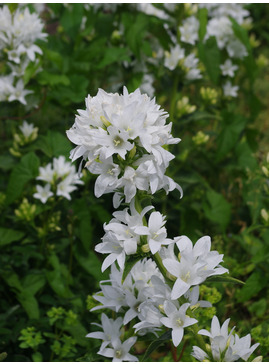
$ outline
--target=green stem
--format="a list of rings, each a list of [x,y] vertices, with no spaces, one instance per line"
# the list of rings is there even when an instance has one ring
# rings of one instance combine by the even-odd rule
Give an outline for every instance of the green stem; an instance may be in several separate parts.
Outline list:
[[[174,288],[173,287],[174,282],[170,280],[167,276],[167,271],[163,264],[162,259],[159,253],[158,252],[152,256],[156,264],[164,278],[166,283],[168,284],[170,288]]]

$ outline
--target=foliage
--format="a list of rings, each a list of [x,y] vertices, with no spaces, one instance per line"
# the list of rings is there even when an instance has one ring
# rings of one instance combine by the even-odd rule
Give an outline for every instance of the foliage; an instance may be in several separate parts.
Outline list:
[[[251,5],[247,7],[254,19],[252,30],[248,31],[232,19],[234,34],[248,50],[248,56],[235,62],[239,68],[234,80],[240,87],[238,98],[226,98],[223,93],[224,76],[220,73],[220,66],[225,60],[224,50],[220,50],[214,37],[204,40],[208,18],[206,9],[199,9],[199,42],[195,50],[203,77],[194,81],[184,79],[186,71],[182,65],[173,71],[165,67],[163,58],[158,58],[157,52],[159,48],[167,52],[172,44],[171,29],[174,37],[178,36],[175,30],[191,9],[185,4],[179,4],[171,13],[160,4],[155,4],[157,8],[171,15],[166,27],[162,18],[147,14],[133,5],[121,3],[111,7],[83,4],[65,4],[47,3],[40,15],[45,25],[44,31],[48,33],[47,41],[37,41],[44,54],[37,54],[38,63],[30,62],[23,76],[25,86],[34,92],[26,96],[27,106],[17,101],[2,101],[0,112],[1,127],[0,134],[0,247],[0,289],[1,303],[0,326],[0,360],[17,361],[100,361],[105,359],[98,355],[98,342],[84,337],[92,330],[91,323],[100,321],[100,311],[88,312],[98,303],[91,297],[99,288],[99,281],[108,279],[108,272],[101,273],[102,261],[94,249],[103,235],[103,225],[109,221],[114,210],[109,196],[104,195],[97,200],[94,195],[94,176],[82,169],[81,176],[84,186],[73,191],[71,200],[55,194],[44,203],[34,197],[40,167],[44,167],[56,157],[63,156],[68,159],[72,145],[64,135],[73,123],[75,110],[84,108],[84,99],[88,94],[95,95],[99,87],[109,92],[121,92],[124,84],[131,93],[139,86],[147,92],[153,87],[158,103],[169,112],[173,127],[173,135],[182,139],[181,143],[169,148],[176,156],[167,174],[183,187],[184,196],[181,200],[174,191],[167,196],[159,190],[153,202],[167,218],[167,229],[171,236],[186,235],[195,240],[204,235],[211,235],[213,248],[224,254],[224,266],[229,269],[230,276],[244,282],[244,285],[212,281],[202,288],[201,297],[213,303],[222,318],[230,317],[245,336],[249,331],[255,341],[261,343],[257,351],[268,361],[269,299],[269,164],[267,106],[268,91],[265,86],[268,76],[268,23],[264,22],[263,13],[269,11],[267,4]],[[179,346],[175,354],[167,342],[171,335],[169,331],[154,341],[152,337],[136,344],[134,354],[151,361],[171,361],[180,356],[182,361],[195,360],[190,356],[191,346]],[[27,140],[20,128],[24,120],[38,127]],[[210,309],[198,310],[198,314],[206,328],[215,311]],[[135,257],[126,264],[125,278],[139,257]],[[0,61],[0,73],[5,74],[8,65]],[[152,75],[153,82],[149,88],[145,78]],[[19,4],[9,4],[10,11],[14,12]],[[256,38],[261,40],[261,45],[254,47]],[[32,4],[28,4],[29,11],[36,12]]]

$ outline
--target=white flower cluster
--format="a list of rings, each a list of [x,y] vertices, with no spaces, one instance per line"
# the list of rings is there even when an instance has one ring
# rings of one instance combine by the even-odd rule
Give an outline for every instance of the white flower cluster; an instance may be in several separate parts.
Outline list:
[[[104,226],[105,234],[103,238],[103,242],[96,246],[95,250],[100,253],[109,253],[109,255],[104,261],[102,267],[102,272],[116,260],[118,263],[121,269],[124,269],[126,255],[136,254],[138,250],[146,251],[150,251],[154,254],[161,249],[161,246],[169,244],[173,241],[166,238],[167,234],[164,226],[165,222],[164,217],[158,212],[151,212],[148,222],[148,226],[144,226],[143,222],[144,216],[154,206],[148,206],[139,214],[135,209],[132,202],[130,210],[131,214],[128,213],[128,209],[121,211],[117,211],[113,213],[114,218],[110,222],[109,224]]]
[[[239,25],[250,22],[249,13],[241,4],[200,4],[200,7],[207,7],[209,16],[211,18],[208,22],[205,40],[212,36],[216,37],[217,44],[220,49],[225,49],[229,58],[220,66],[223,76],[234,77],[235,73],[239,66],[233,64],[230,58],[241,59],[248,55],[246,48],[242,43],[235,35],[232,27],[232,23],[229,17],[231,17],[235,19]],[[239,86],[233,86],[230,79],[223,84],[223,94],[227,97],[237,97]]]
[[[42,39],[46,38],[47,34],[42,32],[43,24],[36,13],[30,13],[28,7],[23,10],[18,8],[14,13],[11,13],[7,5],[4,5],[0,10],[0,57],[5,59],[10,70],[8,75],[0,77],[0,101],[8,101],[10,102],[16,100],[26,105],[25,97],[32,92],[24,88],[24,83],[22,78],[29,63],[36,61],[36,54],[42,54],[42,50],[35,43],[37,39]]]
[[[68,137],[77,147],[71,151],[71,157],[73,161],[81,157],[87,161],[86,166],[91,173],[98,175],[95,185],[95,194],[97,198],[106,193],[115,192],[113,205],[117,208],[124,197],[129,204],[136,194],[138,189],[152,194],[163,188],[168,192],[176,188],[182,193],[180,186],[164,174],[169,163],[175,156],[166,150],[165,146],[179,142],[180,138],[173,138],[171,134],[171,123],[166,124],[167,114],[155,103],[155,99],[151,99],[145,94],[141,94],[138,88],[135,92],[129,94],[124,86],[123,95],[108,93],[100,89],[95,97],[87,96],[86,101],[86,110],[79,110],[72,128],[66,132]]]
[[[206,301],[198,301],[200,287],[196,286],[186,292],[184,296],[185,302],[181,306],[178,301],[171,298],[171,288],[166,284],[162,275],[154,262],[150,259],[145,259],[136,263],[122,284],[122,278],[123,270],[119,271],[113,263],[111,269],[110,280],[101,282],[101,291],[93,297],[102,304],[92,309],[108,308],[116,312],[124,312],[122,324],[125,325],[135,318],[140,322],[134,325],[135,331],[139,336],[144,335],[150,332],[156,335],[159,330],[163,327],[172,328],[172,339],[175,346],[178,346],[182,339],[185,327],[192,325],[198,321],[190,317],[185,313],[189,309],[191,311],[199,306],[202,307],[211,307],[210,303]],[[102,338],[97,336],[97,333],[92,333],[90,337]]]
[[[251,338],[250,334],[247,335],[241,338],[236,334],[232,336],[232,333],[235,327],[228,333],[228,326],[230,319],[226,320],[221,327],[218,319],[215,315],[212,320],[210,332],[204,329],[197,332],[201,335],[204,335],[210,338],[210,349],[209,353],[196,346],[193,347],[193,351],[192,355],[199,361],[210,361],[233,362],[242,359],[245,361],[247,361],[249,357],[253,352],[259,345],[258,343],[251,346]],[[255,361],[261,361],[261,357],[257,357]]]
[[[250,22],[249,13],[241,4],[199,4],[199,8],[208,8],[208,20],[204,42],[213,36],[216,40],[218,48],[225,51],[224,56],[228,57],[220,67],[222,75],[225,77],[233,78],[238,67],[231,59],[241,59],[248,55],[247,51],[244,45],[235,35],[233,30],[232,23],[229,17],[233,18],[241,25]],[[196,80],[202,77],[198,59],[195,55],[195,50],[190,52],[190,46],[196,46],[199,40],[199,32],[200,24],[196,15],[192,14],[183,20],[178,29],[180,37],[180,42],[175,38],[174,34],[170,34],[173,45],[169,52],[165,50],[164,66],[172,71],[179,67],[184,71],[184,78],[187,80]],[[223,93],[225,97],[237,97],[239,86],[233,86],[230,80],[226,80],[223,85]]]
[[[87,337],[101,339],[102,343],[98,354],[116,361],[138,361],[130,352],[138,337],[150,333],[158,336],[159,332],[169,329],[174,346],[178,346],[182,341],[186,329],[197,324],[194,312],[198,307],[211,307],[210,303],[199,299],[199,285],[210,277],[226,273],[228,270],[220,265],[223,260],[223,255],[211,250],[211,241],[209,236],[202,237],[194,245],[185,235],[169,239],[165,225],[166,217],[149,205],[142,208],[140,199],[143,191],[147,194],[152,194],[162,188],[168,191],[181,188],[170,178],[165,175],[166,169],[174,156],[165,149],[166,145],[180,142],[171,136],[171,124],[165,124],[167,114],[152,100],[146,95],[141,95],[139,90],[129,94],[125,87],[123,95],[106,93],[101,89],[95,97],[86,98],[86,110],[78,110],[74,126],[66,132],[70,140],[77,145],[70,154],[73,160],[83,157],[90,172],[98,175],[95,184],[95,195],[98,197],[105,193],[114,193],[114,206],[118,207],[123,197],[130,207],[113,213],[113,217],[109,223],[104,225],[105,234],[100,243],[96,245],[95,251],[107,255],[102,264],[102,272],[111,266],[110,280],[100,282],[101,291],[92,297],[101,304],[91,310],[109,309],[122,316],[114,320],[110,319],[103,313],[101,317],[102,324],[96,324],[101,330],[87,335]],[[50,182],[53,186],[55,193],[67,197],[79,181],[74,171],[64,162],[64,158],[60,157],[44,168],[40,168],[40,174],[38,178],[49,183],[45,186],[50,193]],[[63,184],[63,188],[59,188],[58,181]],[[133,330],[128,331],[131,321]],[[238,345],[246,345],[241,340]],[[236,346],[239,340],[235,337]]]
[[[54,195],[63,197],[71,201],[70,193],[77,189],[76,185],[83,184],[76,172],[75,166],[70,163],[71,162],[66,161],[64,156],[62,156],[53,159],[53,164],[49,163],[47,166],[39,168],[39,175],[36,179],[46,182],[46,186],[36,185],[37,192],[33,196],[38,199],[43,203],[46,203],[49,198]]]

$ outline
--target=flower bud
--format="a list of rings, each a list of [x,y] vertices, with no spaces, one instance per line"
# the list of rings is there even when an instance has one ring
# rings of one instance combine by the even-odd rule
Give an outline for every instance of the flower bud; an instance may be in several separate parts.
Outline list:
[[[144,246],[143,244],[141,248],[144,253],[146,253],[150,252],[150,249],[149,244],[144,244]]]

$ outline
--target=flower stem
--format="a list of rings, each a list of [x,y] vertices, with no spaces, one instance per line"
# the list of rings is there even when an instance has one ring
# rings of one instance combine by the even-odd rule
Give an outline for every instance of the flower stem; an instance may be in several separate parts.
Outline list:
[[[172,288],[173,287],[173,283],[167,276],[167,271],[162,262],[162,259],[159,253],[158,252],[153,255],[153,258],[156,264],[164,278],[166,283]]]

